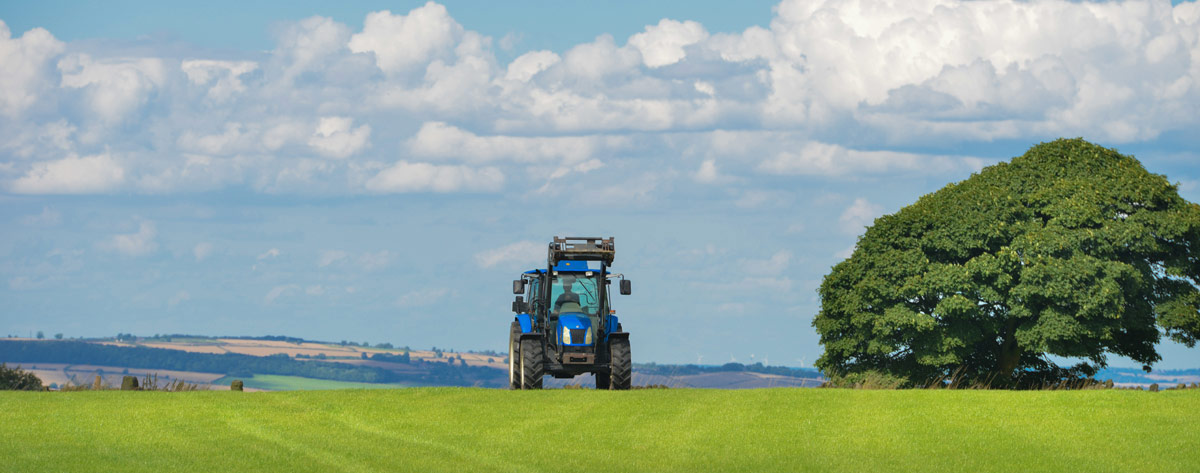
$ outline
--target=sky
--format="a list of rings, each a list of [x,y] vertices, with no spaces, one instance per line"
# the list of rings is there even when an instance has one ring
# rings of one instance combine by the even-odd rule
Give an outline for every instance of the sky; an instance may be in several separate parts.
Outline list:
[[[822,351],[810,322],[820,308],[816,290],[829,268],[850,255],[865,225],[951,183],[1057,137],[1080,137],[1137,157],[1152,172],[1166,175],[1192,203],[1200,200],[1200,8],[1193,2],[787,0],[776,2],[659,1],[653,2],[203,2],[193,5],[147,2],[0,2],[0,334],[62,333],[69,338],[136,334],[271,335],[470,350],[504,350],[511,316],[510,280],[545,263],[545,246],[553,236],[615,236],[615,269],[632,281],[634,294],[613,300],[638,362],[722,364],[729,361],[810,367]],[[1200,367],[1200,352],[1164,341],[1159,369]]]

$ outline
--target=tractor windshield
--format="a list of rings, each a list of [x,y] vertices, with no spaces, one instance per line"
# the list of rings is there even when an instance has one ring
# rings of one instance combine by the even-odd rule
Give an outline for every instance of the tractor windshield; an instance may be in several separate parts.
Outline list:
[[[584,273],[562,273],[552,279],[551,290],[552,311],[556,313],[573,312],[580,312],[590,315],[597,315],[600,309],[600,301],[598,293],[598,276],[594,272],[590,277]]]

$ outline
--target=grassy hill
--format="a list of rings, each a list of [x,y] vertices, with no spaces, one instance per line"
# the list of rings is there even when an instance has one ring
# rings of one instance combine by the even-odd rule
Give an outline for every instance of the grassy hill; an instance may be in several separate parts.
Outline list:
[[[410,389],[250,393],[224,392],[0,392],[0,471],[825,471],[1200,471],[1200,390],[1166,391],[854,391],[821,389],[592,391],[588,390],[511,391],[463,388],[416,388]]]

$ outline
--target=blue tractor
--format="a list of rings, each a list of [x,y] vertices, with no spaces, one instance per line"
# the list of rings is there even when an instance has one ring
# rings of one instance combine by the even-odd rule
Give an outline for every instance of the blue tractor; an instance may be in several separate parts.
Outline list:
[[[511,326],[509,345],[510,389],[542,389],[544,376],[548,374],[557,378],[569,378],[586,373],[594,374],[597,389],[627,390],[631,385],[631,360],[629,334],[624,332],[610,303],[609,288],[611,280],[618,279],[620,294],[631,294],[631,283],[621,275],[609,273],[615,255],[614,238],[572,237],[556,238],[549,244],[547,268],[525,271],[520,279],[513,281],[513,293],[517,294],[512,309],[516,316]]]

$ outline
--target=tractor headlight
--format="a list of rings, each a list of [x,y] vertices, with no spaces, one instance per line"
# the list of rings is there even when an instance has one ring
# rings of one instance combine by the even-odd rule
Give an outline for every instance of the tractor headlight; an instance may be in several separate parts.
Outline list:
[[[590,326],[585,332],[584,343],[588,345],[592,344],[592,330]]]
[[[570,336],[570,332],[568,329],[564,328],[562,330],[562,342],[565,346],[566,345],[571,343]]]

